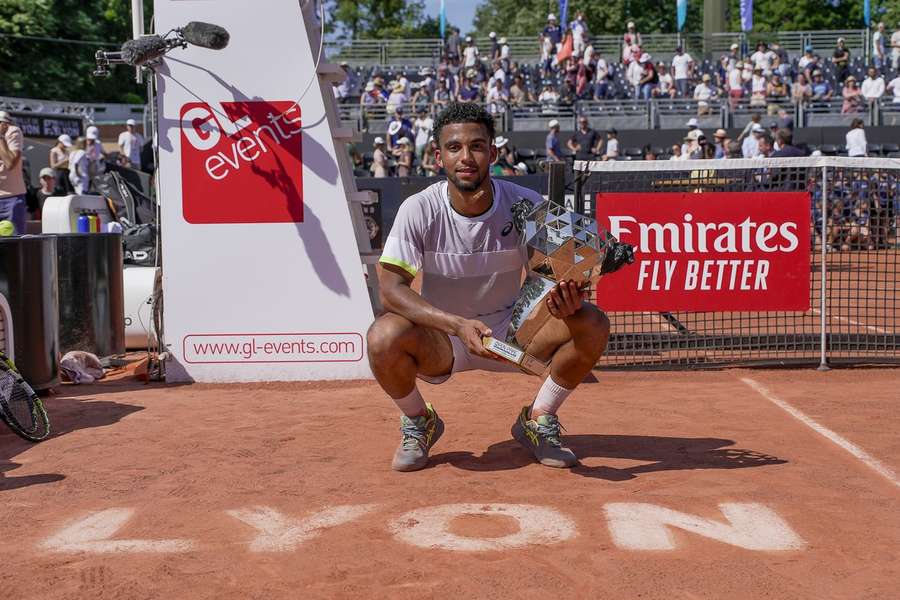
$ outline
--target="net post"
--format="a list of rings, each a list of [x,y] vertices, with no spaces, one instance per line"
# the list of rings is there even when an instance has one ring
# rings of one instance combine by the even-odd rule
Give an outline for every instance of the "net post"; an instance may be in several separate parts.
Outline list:
[[[548,163],[549,178],[548,193],[548,199],[562,206],[565,206],[565,172],[566,162],[557,161]]]
[[[575,170],[574,173],[574,212],[581,214],[585,214],[584,191],[584,179],[587,172]]]
[[[820,344],[820,362],[817,371],[827,371],[831,369],[827,363],[827,305],[826,301],[827,271],[826,265],[827,255],[827,223],[829,214],[828,205],[828,194],[827,167],[822,165],[822,219],[820,235],[821,241],[820,289],[820,304],[819,308],[821,337]]]

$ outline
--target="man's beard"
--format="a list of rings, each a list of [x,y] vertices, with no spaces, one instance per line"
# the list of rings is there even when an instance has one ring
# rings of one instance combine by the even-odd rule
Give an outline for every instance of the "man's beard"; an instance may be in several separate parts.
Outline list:
[[[487,174],[481,177],[476,181],[471,183],[462,181],[458,178],[455,173],[447,173],[448,180],[459,190],[465,192],[474,192],[480,187],[486,178]]]

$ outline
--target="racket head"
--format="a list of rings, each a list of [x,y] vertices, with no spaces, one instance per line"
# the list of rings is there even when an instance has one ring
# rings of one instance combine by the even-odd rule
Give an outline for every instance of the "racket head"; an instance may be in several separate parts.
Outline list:
[[[27,382],[4,362],[0,360],[0,412],[11,429],[21,437],[30,441],[39,441],[47,437],[50,433],[49,420],[41,400]]]

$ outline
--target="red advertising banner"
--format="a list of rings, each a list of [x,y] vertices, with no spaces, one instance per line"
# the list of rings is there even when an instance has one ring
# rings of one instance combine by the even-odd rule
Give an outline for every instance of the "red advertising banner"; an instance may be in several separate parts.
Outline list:
[[[810,309],[810,197],[804,192],[748,192],[668,193],[600,193],[595,196],[597,220],[618,239],[635,247],[635,263],[600,279],[597,292],[598,306],[609,311],[803,311]]]
[[[213,104],[194,102],[183,105],[181,111],[182,179],[183,214],[186,221],[196,224],[229,223],[298,223],[303,221],[301,117],[299,105],[290,101],[244,101]]]

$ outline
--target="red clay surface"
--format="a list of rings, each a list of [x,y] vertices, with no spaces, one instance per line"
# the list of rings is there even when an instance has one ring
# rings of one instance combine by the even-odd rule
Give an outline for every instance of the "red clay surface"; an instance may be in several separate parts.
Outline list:
[[[446,421],[447,431],[433,451],[433,466],[419,473],[397,474],[388,468],[398,437],[396,412],[374,382],[209,386],[146,386],[122,380],[81,387],[66,386],[47,402],[58,435],[34,447],[0,431],[0,514],[2,521],[0,585],[8,598],[76,599],[375,598],[872,598],[896,597],[900,573],[900,488],[741,383],[748,376],[897,471],[900,371],[859,369],[833,372],[740,370],[690,373],[600,372],[599,383],[582,385],[560,412],[571,445],[584,464],[568,472],[535,465],[508,435],[518,407],[530,401],[539,381],[514,374],[462,373],[441,387],[421,386]],[[406,511],[449,503],[499,503],[535,505],[559,511],[578,528],[573,540],[513,550],[473,552],[418,548],[394,538],[389,526]],[[775,513],[806,543],[802,549],[774,551],[751,550],[671,528],[674,550],[638,551],[617,547],[603,509],[613,502],[648,503],[725,523],[720,503],[760,503]],[[91,512],[128,507],[136,512],[112,539],[191,539],[195,549],[182,553],[61,553],[40,544]],[[377,504],[361,518],[324,530],[288,551],[253,552],[249,546],[257,532],[224,511],[266,506],[296,520],[332,506]],[[449,531],[465,537],[501,537],[519,530],[512,518],[486,515],[455,519]]]

